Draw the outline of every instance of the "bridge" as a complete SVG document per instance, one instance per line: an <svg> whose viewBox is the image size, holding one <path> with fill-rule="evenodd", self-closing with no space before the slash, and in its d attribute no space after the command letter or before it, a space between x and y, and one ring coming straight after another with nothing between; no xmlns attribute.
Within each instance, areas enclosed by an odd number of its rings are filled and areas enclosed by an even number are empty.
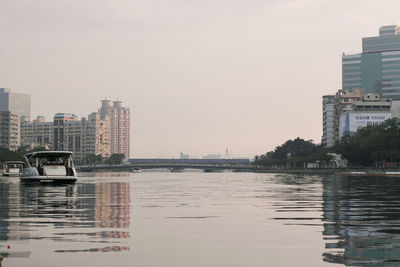
<svg viewBox="0 0 400 267"><path fill-rule="evenodd" d="M187 169L202 169L205 171L217 171L222 170L245 171L253 171L254 169L249 159L130 159L127 164L115 165L80 166L75 168L79 171L86 172L109 171L132 171L136 169L169 169L172 171Z"/></svg>

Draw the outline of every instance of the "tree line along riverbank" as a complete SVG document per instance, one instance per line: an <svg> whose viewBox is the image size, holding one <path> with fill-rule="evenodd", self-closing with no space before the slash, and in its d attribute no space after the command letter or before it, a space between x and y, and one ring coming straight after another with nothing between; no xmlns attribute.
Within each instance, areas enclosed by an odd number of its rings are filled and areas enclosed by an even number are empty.
<svg viewBox="0 0 400 267"><path fill-rule="evenodd" d="M298 169L305 168L306 164L318 162L318 167L329 167L330 163L333 159L332 153L339 154L344 158L348 160L348 165L349 169L361 169L365 168L386 169L395 169L400 168L400 125L398 119L389 119L379 125L375 125L362 128L355 132L349 132L342 137L339 142L336 143L334 147L328 148L316 144L311 140L306 140L299 138L287 141L273 150L261 155L254 156L254 165L269 168L279 168Z"/></svg>

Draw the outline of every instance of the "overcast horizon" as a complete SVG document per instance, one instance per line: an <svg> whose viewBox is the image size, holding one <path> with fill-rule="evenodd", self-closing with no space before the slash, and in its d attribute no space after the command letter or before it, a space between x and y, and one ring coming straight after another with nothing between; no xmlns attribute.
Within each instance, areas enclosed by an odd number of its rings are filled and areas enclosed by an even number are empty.
<svg viewBox="0 0 400 267"><path fill-rule="evenodd" d="M98 110L101 99L119 100L131 110L131 158L178 157L180 152L199 157L209 154L224 154L227 147L235 157L251 157L270 151L287 140L298 137L319 143L322 135L322 95L335 93L341 86L341 53L361 53L361 37L378 36L379 26L400 24L400 16L397 12L400 2L392 0L388 1L268 0L231 0L199 1L191 0L149 1L125 0L58 0L2 0L0 4L0 87L11 88L14 92L31 94L32 120L38 115L44 115L48 121L58 112L73 113L81 117Z"/></svg>

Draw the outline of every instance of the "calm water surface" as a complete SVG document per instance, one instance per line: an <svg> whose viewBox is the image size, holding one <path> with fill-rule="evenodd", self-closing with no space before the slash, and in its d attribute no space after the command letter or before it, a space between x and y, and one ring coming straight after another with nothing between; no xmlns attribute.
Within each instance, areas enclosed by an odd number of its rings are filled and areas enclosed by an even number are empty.
<svg viewBox="0 0 400 267"><path fill-rule="evenodd" d="M20 266L179 266L322 266L336 263L353 266L400 266L400 178L371 178L328 176L301 176L278 174L185 172L181 173L157 172L144 172L136 174L81 174L79 181L73 185L54 186L50 185L26 185L13 178L0 178L0 254L4 256L3 267Z"/></svg>

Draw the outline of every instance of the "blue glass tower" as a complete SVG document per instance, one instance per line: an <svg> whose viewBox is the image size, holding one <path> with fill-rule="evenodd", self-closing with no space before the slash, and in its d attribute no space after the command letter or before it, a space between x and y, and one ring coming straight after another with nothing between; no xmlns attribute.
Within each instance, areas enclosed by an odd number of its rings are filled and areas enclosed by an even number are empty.
<svg viewBox="0 0 400 267"><path fill-rule="evenodd" d="M343 54L342 59L342 89L362 88L368 93L379 93L381 97L395 99L400 99L400 27L395 25L379 27L379 36L375 37L366 37L362 39L362 53L358 54L348 55Z"/></svg>

